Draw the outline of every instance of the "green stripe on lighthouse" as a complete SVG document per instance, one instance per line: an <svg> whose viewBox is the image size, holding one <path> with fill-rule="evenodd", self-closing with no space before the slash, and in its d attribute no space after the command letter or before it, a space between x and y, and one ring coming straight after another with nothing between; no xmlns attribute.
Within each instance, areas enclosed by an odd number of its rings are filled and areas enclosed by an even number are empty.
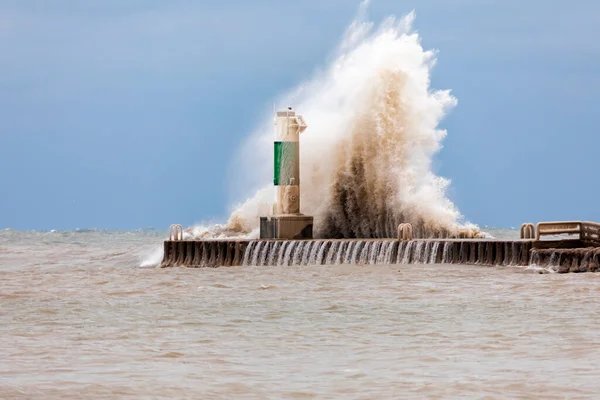
<svg viewBox="0 0 600 400"><path fill-rule="evenodd" d="M276 186L280 185L281 168L282 154L282 142L274 142L274 185Z"/></svg>
<svg viewBox="0 0 600 400"><path fill-rule="evenodd" d="M300 181L298 161L299 161L299 147L298 142L286 142L276 141L274 144L274 185L299 185Z"/></svg>

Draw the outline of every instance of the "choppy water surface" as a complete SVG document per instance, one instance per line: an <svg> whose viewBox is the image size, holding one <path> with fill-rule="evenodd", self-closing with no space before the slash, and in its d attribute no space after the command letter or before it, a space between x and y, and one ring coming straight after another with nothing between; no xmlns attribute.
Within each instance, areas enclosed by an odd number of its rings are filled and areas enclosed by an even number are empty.
<svg viewBox="0 0 600 400"><path fill-rule="evenodd" d="M13 399L30 398L344 398L453 397L540 398L591 397L600 392L600 305L600 276L596 274L539 275L519 268L499 268L441 265L252 267L193 270L140 268L141 260L155 249L163 234L143 232L24 233L8 231L0 234L0 397Z"/></svg>

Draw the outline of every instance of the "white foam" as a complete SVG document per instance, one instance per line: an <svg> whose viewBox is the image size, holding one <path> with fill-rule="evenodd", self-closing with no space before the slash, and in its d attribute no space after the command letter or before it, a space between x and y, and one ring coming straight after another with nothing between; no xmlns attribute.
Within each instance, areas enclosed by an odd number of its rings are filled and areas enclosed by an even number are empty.
<svg viewBox="0 0 600 400"><path fill-rule="evenodd" d="M149 253L144 256L140 264L140 267L153 267L157 266L162 262L164 250L163 252L163 245L157 247Z"/></svg>
<svg viewBox="0 0 600 400"><path fill-rule="evenodd" d="M357 18L351 23L334 54L332 62L323 70L282 97L281 106L293 105L306 119L309 128L301 135L301 212L315 216L315 236L336 236L388 237L394 235L398 222L410 222L420 227L422 236L441 231L454 234L461 230L479 231L475 225L462 223L462 216L445 194L450 181L434 174L431 169L432 158L441 148L446 131L438 128L441 119L458 103L448 90L430 90L430 72L436 61L435 52L422 49L419 36L412 30L414 12L399 20L391 17L378 26L364 19L365 1ZM198 227L186 231L195 238L219 237L257 237L259 217L270 213L275 192L270 181L272 173L273 139L272 118L270 114L244 144L236 161L237 182L255 182L258 188L253 196L237 207L226 224Z"/></svg>

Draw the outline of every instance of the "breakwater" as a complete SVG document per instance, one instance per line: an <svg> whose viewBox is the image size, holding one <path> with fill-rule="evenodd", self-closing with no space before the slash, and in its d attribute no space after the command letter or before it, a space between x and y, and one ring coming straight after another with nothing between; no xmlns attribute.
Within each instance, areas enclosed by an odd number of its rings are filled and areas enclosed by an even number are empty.
<svg viewBox="0 0 600 400"><path fill-rule="evenodd" d="M328 265L339 264L461 264L504 266L525 266L534 265L558 272L600 272L600 224L591 222L569 221L565 222L543 222L536 225L523 223L520 240L468 239L412 239L412 228L409 223L398 226L398 239L331 239L309 240L183 240L183 230L180 225L172 226L170 237L164 244L164 253L161 267L183 266L188 267L254 266ZM541 240L550 235L550 240Z"/></svg>
<svg viewBox="0 0 600 400"><path fill-rule="evenodd" d="M600 272L600 247L591 247L587 248L565 249L532 249L530 262L532 265L548 267L554 271L560 273Z"/></svg>
<svg viewBox="0 0 600 400"><path fill-rule="evenodd" d="M400 241L393 239L340 239L334 240L223 240L200 241L170 240L164 242L164 255L162 266L210 267L251 265L256 266L323 265L342 264L444 264L512 265L516 266L529 264L533 240L498 241L494 240L420 240Z"/></svg>

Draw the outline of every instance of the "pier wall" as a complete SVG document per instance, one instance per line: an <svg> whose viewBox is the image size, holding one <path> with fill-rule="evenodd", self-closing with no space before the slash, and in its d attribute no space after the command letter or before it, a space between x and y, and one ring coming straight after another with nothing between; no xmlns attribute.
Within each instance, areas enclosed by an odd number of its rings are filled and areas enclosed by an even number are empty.
<svg viewBox="0 0 600 400"><path fill-rule="evenodd" d="M414 240L410 241L361 239L353 240L344 239L340 240L300 240L296 241L274 240L195 241L171 240L164 242L164 254L161 267L181 266L194 268L232 266L274 266L352 264L362 265L371 264L463 264L497 266L525 266L534 265L561 273L574 272L600 272L600 247L586 247L578 240L545 241L525 240L506 241L488 240Z"/></svg>
<svg viewBox="0 0 600 400"><path fill-rule="evenodd" d="M588 248L552 249L532 249L531 254L531 264L550 268L556 272L561 273L600 272L600 247L586 247Z"/></svg>
<svg viewBox="0 0 600 400"><path fill-rule="evenodd" d="M531 251L534 245L534 240L497 241L493 240L422 240L400 241L392 239L340 239L338 240L272 240L198 241L170 240L164 242L164 258L161 266L211 267L252 265L261 266L316 265L347 264L458 264L524 266L529 265Z"/></svg>
<svg viewBox="0 0 600 400"><path fill-rule="evenodd" d="M324 265L341 264L462 264L500 266L526 266L533 265L557 272L600 272L600 223L575 221L540 222L535 227L530 223L522 224L520 240L468 239L414 239L411 224L401 224L398 228L398 239L342 239L296 240L260 239L252 240L183 240L183 227L175 224L171 227L169 240L165 241L162 267L179 266L191 267L256 266Z"/></svg>

